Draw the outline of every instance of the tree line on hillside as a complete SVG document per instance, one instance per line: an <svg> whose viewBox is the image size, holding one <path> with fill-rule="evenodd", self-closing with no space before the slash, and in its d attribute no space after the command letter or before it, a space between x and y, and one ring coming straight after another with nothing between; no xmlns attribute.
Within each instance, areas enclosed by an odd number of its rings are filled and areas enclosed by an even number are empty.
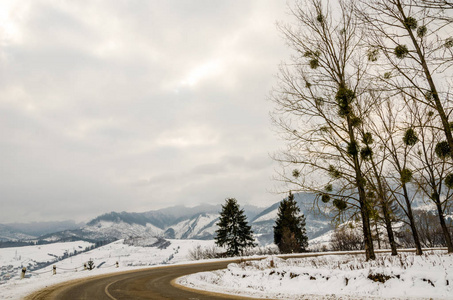
<svg viewBox="0 0 453 300"><path fill-rule="evenodd" d="M294 52L290 62L281 65L277 84L270 96L276 107L272 114L274 123L287 143L287 149L275 155L283 167L277 178L294 190L317 194L315 206L336 212L335 219L338 223L353 220L361 225L361 232L367 260L375 259L373 224L383 224L393 256L397 254L397 244L393 224L402 220L407 226L417 254L422 255L422 245L413 207L414 200L423 199L436 207L436 218L449 253L453 252L452 239L446 215L451 210L453 192L452 133L453 123L448 119L453 109L451 100L453 51L453 2L448 0L440 1L418 0L371 0L367 1L339 0L330 2L328 6L322 0L301 0L289 8L295 22L278 25L286 42Z"/></svg>

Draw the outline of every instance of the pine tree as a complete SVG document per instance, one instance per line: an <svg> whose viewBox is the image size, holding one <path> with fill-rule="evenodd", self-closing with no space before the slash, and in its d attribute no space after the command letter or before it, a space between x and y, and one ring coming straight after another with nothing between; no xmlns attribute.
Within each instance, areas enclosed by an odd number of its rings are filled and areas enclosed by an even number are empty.
<svg viewBox="0 0 453 300"><path fill-rule="evenodd" d="M255 246L253 235L253 232L247 222L244 210L240 209L236 199L232 198L228 198L222 208L217 226L215 241L218 246L227 246L227 255L232 256L236 256L243 253L244 248Z"/></svg>
<svg viewBox="0 0 453 300"><path fill-rule="evenodd" d="M308 239L306 235L305 222L305 218L303 214L300 214L300 209L294 199L294 195L290 191L288 198L281 201L278 211L276 222L274 229L274 243L278 246L281 253L286 253L303 252L308 246Z"/></svg>

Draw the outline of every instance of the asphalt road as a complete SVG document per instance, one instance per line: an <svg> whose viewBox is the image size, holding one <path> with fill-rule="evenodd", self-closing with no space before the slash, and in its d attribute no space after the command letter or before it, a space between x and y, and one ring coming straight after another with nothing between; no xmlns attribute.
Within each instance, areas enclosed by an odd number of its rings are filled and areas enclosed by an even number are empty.
<svg viewBox="0 0 453 300"><path fill-rule="evenodd" d="M112 274L86 279L67 282L59 285L49 287L39 291L25 298L28 300L54 299L71 300L76 299L80 300L85 299L89 300L136 299L241 299L251 299L213 293L196 291L185 288L175 287L172 281L178 277L193 273L226 268L228 264L236 261L227 260L229 261L214 262L185 265L176 265L153 268L143 270Z"/></svg>
<svg viewBox="0 0 453 300"><path fill-rule="evenodd" d="M208 292L176 286L173 282L176 278L186 275L199 272L210 271L227 268L227 265L233 262L238 262L241 260L226 260L212 262L193 264L164 266L147 269L104 275L67 282L57 285L48 287L26 297L25 300L40 300L44 299L49 300L59 299L64 300L81 300L85 299L94 300L153 299L157 300L162 299L210 299L214 300L221 299L257 299L237 296L229 296L224 294ZM355 251L351 252L345 251L346 252L326 253L309 253L292 255L286 256L284 255L278 256L283 258L310 257L329 255L363 254L363 251ZM416 249L399 249L398 252L414 252ZM423 250L444 250L447 248L431 248ZM376 250L376 253L382 253L389 252L388 250ZM256 260L262 258L249 258L246 260Z"/></svg>

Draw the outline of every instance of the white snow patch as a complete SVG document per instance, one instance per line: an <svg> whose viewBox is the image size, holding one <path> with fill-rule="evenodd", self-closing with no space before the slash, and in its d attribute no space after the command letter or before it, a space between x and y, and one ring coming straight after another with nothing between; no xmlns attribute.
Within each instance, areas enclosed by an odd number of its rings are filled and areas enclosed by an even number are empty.
<svg viewBox="0 0 453 300"><path fill-rule="evenodd" d="M274 220L277 219L278 210L276 209L262 216L255 220L254 221L253 223L261 222L270 220Z"/></svg>
<svg viewBox="0 0 453 300"><path fill-rule="evenodd" d="M259 261L250 261L239 264L230 264L226 270L199 273L186 276L179 279L178 283L193 288L254 297L281 299L370 299L395 298L404 299L453 299L453 255L448 255L443 251L421 256L403 253L394 258L388 254L378 254L377 260L366 262L363 255L336 255L311 258L296 258L284 260L276 257L272 257ZM379 282L381 277L383 282Z"/></svg>
<svg viewBox="0 0 453 300"><path fill-rule="evenodd" d="M174 264L188 261L188 253L199 245L204 248L213 247L215 241L189 240L167 240L171 244L166 248L129 246L123 243L123 239L109 244L65 259L55 263L57 274L52 276L53 264L41 269L26 273L26 278L20 279L21 269L13 269L9 272L7 266L12 265L20 267L24 258L34 261L44 262L53 257L46 254L62 255L67 251L84 248L93 244L85 242L58 243L38 246L7 248L0 248L0 261L2 265L2 276L7 276L9 280L0 285L0 299L22 299L27 295L44 287L70 280L97 275L137 269L164 264ZM90 271L84 269L83 264L92 259L96 268ZM118 261L119 268L115 268ZM21 260L16 259L20 256Z"/></svg>
<svg viewBox="0 0 453 300"><path fill-rule="evenodd" d="M220 216L217 214L200 214L197 218L193 219L185 220L175 225L170 227L175 231L175 238L179 239L182 238L193 238L201 234L205 235L210 234L214 234L217 227L214 223L211 227L206 227Z"/></svg>

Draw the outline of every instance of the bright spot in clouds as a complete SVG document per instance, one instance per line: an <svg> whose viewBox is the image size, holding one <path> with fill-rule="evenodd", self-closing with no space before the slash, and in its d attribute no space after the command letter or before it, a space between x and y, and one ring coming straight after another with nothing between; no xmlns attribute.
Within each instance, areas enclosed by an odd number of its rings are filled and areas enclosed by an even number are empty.
<svg viewBox="0 0 453 300"><path fill-rule="evenodd" d="M168 132L168 131L163 132L157 139L156 142L157 145L167 147L180 147L199 146L203 146L212 145L218 142L218 138L215 133L210 130L206 128L200 127L185 127L187 128L176 129L178 130Z"/></svg>
<svg viewBox="0 0 453 300"><path fill-rule="evenodd" d="M20 36L19 29L16 23L18 21L21 19L22 15L26 9L27 3L20 9L18 5L17 6L17 1L11 0L2 0L0 6L0 33L1 35L0 40L4 40L8 41L15 40L19 40Z"/></svg>
<svg viewBox="0 0 453 300"><path fill-rule="evenodd" d="M189 73L181 82L182 85L193 87L194 86L201 81L205 79L214 77L219 75L222 71L223 67L219 60L213 60L201 64L201 65L197 66L189 72Z"/></svg>

